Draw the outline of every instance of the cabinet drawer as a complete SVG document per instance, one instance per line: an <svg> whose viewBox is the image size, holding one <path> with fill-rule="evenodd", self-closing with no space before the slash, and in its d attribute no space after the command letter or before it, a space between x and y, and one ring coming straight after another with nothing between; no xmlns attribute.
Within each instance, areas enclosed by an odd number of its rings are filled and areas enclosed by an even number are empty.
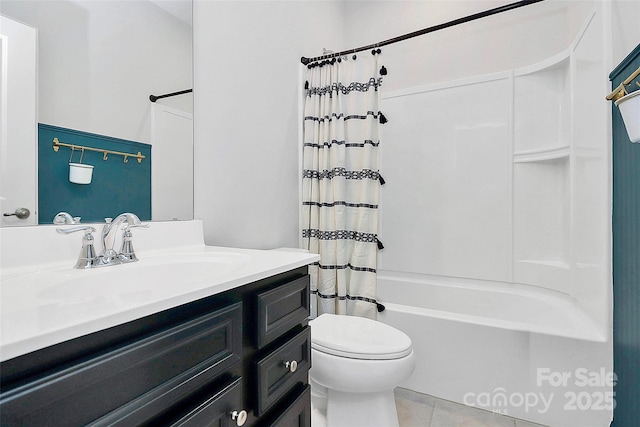
<svg viewBox="0 0 640 427"><path fill-rule="evenodd" d="M286 408L278 418L273 421L264 424L265 427L311 427L311 414L310 391L310 387L308 384L294 401Z"/></svg>
<svg viewBox="0 0 640 427"><path fill-rule="evenodd" d="M238 378L219 392L199 403L178 421L170 424L173 427L195 427L224 426L232 426L237 424L232 419L232 413L235 411L240 412L242 401L242 379Z"/></svg>
<svg viewBox="0 0 640 427"><path fill-rule="evenodd" d="M150 402L158 397L162 385L174 378L184 379L194 377L205 370L211 375L222 372L241 359L242 349L242 305L237 303L215 312L147 337L136 342L94 357L69 368L62 368L55 372L1 394L0 399L1 424L15 426L84 425L135 400L143 407L146 399Z"/></svg>
<svg viewBox="0 0 640 427"><path fill-rule="evenodd" d="M261 348L273 341L297 325L304 323L309 318L309 276L308 275L298 279L257 295L257 309L258 315L257 328L257 347Z"/></svg>
<svg viewBox="0 0 640 427"><path fill-rule="evenodd" d="M256 412L259 417L285 394L298 384L307 384L307 373L310 367L310 327L306 328L263 358L256 362L257 396L256 400L257 404ZM295 372L290 366L295 360Z"/></svg>

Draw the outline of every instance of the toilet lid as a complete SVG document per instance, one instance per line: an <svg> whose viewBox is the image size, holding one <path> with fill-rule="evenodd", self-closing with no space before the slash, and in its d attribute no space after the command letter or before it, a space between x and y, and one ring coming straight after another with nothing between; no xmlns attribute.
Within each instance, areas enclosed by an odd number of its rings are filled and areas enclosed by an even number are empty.
<svg viewBox="0 0 640 427"><path fill-rule="evenodd" d="M384 323L361 317L329 314L323 314L310 322L312 347L313 349L337 356L359 359L368 359L385 360L403 358L412 352L412 340L404 333Z"/></svg>

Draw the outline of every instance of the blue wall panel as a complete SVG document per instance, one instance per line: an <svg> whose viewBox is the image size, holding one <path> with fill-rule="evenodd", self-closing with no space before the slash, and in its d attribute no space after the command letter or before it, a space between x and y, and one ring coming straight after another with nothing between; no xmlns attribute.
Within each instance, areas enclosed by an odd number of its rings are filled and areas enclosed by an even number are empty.
<svg viewBox="0 0 640 427"><path fill-rule="evenodd" d="M105 217L114 217L123 212L132 212L138 215L141 220L151 220L151 145L42 124L38 125L38 224L51 224L55 214L63 210L74 216L82 216L82 222L103 222ZM69 165L71 149L67 147L60 147L58 153L53 150L53 138L58 138L58 142L135 154L139 151L147 157L140 163L131 156L126 164L123 157L111 154L103 161L103 153L84 150L82 163L94 166L92 182L87 185L70 183L69 178ZM72 162L80 162L80 151L74 150Z"/></svg>
<svg viewBox="0 0 640 427"><path fill-rule="evenodd" d="M614 312L613 334L614 344L614 370L618 378L615 393L616 404L612 426L620 427L634 427L640 425L640 143L634 144L630 142L618 107L612 105L613 164L613 266ZM611 73L612 87L616 87L640 66L640 45ZM633 91L637 87L634 82L627 90Z"/></svg>

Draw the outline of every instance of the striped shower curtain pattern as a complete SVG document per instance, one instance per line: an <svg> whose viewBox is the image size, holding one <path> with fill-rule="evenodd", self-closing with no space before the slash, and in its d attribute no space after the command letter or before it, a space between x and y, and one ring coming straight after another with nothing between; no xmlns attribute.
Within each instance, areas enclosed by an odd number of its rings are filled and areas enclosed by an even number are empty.
<svg viewBox="0 0 640 427"><path fill-rule="evenodd" d="M378 246L377 226L380 183L379 167L380 89L383 78L379 75L381 55L361 55L360 57L308 68L306 72L303 139L302 234L303 247L320 255L321 260L310 267L312 300L312 317L325 313L356 315L375 319L377 311L376 292L376 262Z"/></svg>

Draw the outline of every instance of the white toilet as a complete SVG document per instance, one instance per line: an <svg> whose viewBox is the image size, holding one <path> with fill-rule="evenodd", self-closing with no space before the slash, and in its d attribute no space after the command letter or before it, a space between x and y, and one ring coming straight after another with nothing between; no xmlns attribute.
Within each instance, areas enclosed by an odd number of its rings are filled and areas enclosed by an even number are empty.
<svg viewBox="0 0 640 427"><path fill-rule="evenodd" d="M310 375L313 427L398 427L398 421L393 390L402 381L409 377L413 371L415 363L411 339L404 333L386 324L361 317L323 314L311 321L312 363Z"/></svg>

